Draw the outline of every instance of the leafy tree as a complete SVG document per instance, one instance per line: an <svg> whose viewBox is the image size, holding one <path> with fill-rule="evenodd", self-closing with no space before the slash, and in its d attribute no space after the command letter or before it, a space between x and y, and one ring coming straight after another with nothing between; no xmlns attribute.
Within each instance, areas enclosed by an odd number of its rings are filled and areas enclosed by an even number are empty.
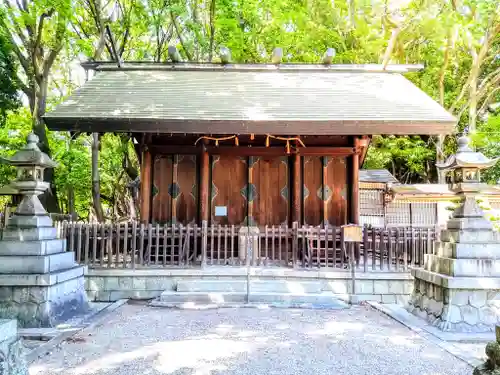
<svg viewBox="0 0 500 375"><path fill-rule="evenodd" d="M17 91L16 76L16 66L12 50L12 47L4 34L0 32L0 126L4 125L8 111L18 108L20 104L19 96Z"/></svg>
<svg viewBox="0 0 500 375"><path fill-rule="evenodd" d="M34 133L38 135L42 151L50 154L49 141L46 133L45 126L41 119L46 110L51 70L57 58L67 39L67 33L68 23L72 14L72 0L22 0L15 2L8 0L3 0L4 7L0 8L0 31L5 34L12 47L17 60L22 70L17 72L15 81L19 83L19 87L28 99ZM45 177L51 184L51 189L42 199L50 212L58 212L59 208L57 202L53 171L48 169Z"/></svg>

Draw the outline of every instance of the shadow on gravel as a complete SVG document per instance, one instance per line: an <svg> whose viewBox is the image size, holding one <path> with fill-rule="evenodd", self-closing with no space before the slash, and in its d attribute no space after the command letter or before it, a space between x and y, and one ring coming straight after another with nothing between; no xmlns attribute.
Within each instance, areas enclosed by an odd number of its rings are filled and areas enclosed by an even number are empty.
<svg viewBox="0 0 500 375"><path fill-rule="evenodd" d="M473 372L468 366L384 315L363 307L334 311L271 309L229 309L198 311L185 311L149 308L145 306L124 306L94 331L81 334L85 340L64 344L59 350L33 364L30 369L30 375L66 374L71 375L95 374L104 375L162 374L225 375L317 374L436 375L464 375Z"/></svg>

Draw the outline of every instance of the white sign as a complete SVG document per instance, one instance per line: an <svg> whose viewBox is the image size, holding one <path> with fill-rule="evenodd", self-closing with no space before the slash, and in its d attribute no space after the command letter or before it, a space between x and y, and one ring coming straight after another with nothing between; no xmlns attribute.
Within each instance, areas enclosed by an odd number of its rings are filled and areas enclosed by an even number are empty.
<svg viewBox="0 0 500 375"><path fill-rule="evenodd" d="M215 206L215 216L227 216L227 206Z"/></svg>

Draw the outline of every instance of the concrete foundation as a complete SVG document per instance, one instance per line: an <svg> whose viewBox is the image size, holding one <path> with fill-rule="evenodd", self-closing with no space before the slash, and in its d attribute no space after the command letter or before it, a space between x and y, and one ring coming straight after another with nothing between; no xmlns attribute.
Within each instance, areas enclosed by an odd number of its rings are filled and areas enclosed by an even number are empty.
<svg viewBox="0 0 500 375"><path fill-rule="evenodd" d="M307 294L312 298L316 295L328 293L338 298L347 299L351 293L352 284L349 271L328 271L296 270L283 268L235 267L208 267L204 269L140 269L136 270L118 269L93 269L88 271L85 278L86 288L90 300L103 302L114 301L124 298L141 299L149 299L159 297L164 291L184 293L204 293L213 292L246 294L247 272L250 271L250 293L299 294ZM356 281L356 294L361 302L366 300L378 302L406 304L413 289L413 277L408 273L374 273L358 273Z"/></svg>

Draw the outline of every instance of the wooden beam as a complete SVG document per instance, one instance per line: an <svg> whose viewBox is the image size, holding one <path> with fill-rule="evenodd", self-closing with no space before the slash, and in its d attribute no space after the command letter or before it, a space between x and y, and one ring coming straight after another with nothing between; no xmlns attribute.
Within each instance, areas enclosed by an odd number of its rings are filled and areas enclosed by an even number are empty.
<svg viewBox="0 0 500 375"><path fill-rule="evenodd" d="M266 147L231 146L206 146L206 149L210 155L230 155L247 157L250 156L282 156L287 155L285 145L280 146ZM355 150L353 147L301 147L299 153L304 156L348 156L354 154ZM201 147L186 145L149 145L151 152L158 154L199 155L201 151Z"/></svg>
<svg viewBox="0 0 500 375"><path fill-rule="evenodd" d="M140 194L141 198L140 205L140 219L142 223L149 223L150 219L150 215L152 179L152 156L150 151L145 146L142 151L141 164L140 175Z"/></svg>
<svg viewBox="0 0 500 375"><path fill-rule="evenodd" d="M203 147L201 151L200 158L200 194L199 192L200 200L200 215L201 225L205 222L208 224L209 218L209 168L210 170L209 161L209 155L206 149Z"/></svg>
<svg viewBox="0 0 500 375"><path fill-rule="evenodd" d="M183 145L148 145L148 146L152 153L158 154L169 155L197 155L201 154L202 149L197 146Z"/></svg>
<svg viewBox="0 0 500 375"><path fill-rule="evenodd" d="M351 172L351 193L350 216L350 223L355 224L359 224L359 177L360 159L360 155L358 152L352 155ZM357 137L355 140L355 148L358 149L358 144L359 140Z"/></svg>
<svg viewBox="0 0 500 375"><path fill-rule="evenodd" d="M355 153L355 149L352 147L307 147L299 149L302 156L347 156L351 155Z"/></svg>
<svg viewBox="0 0 500 375"><path fill-rule="evenodd" d="M237 147L233 146L208 146L207 149L210 154L223 155L248 156L280 156L287 155L284 144L282 147L249 147L241 146ZM351 155L356 151L351 147L306 147L304 148L300 148L300 154L310 156L346 156Z"/></svg>
<svg viewBox="0 0 500 375"><path fill-rule="evenodd" d="M301 167L302 167L301 158L301 154L294 154L292 157L292 168L293 166L292 174L292 202L293 206L292 211L292 223L297 222L299 226L302 224L301 215L301 210L302 196L301 191L302 177L301 179L302 174Z"/></svg>
<svg viewBox="0 0 500 375"><path fill-rule="evenodd" d="M367 136L364 136L362 137L363 143L366 145L362 146L362 149L360 157L360 167L362 167L364 162L365 161L368 149L371 142L371 138Z"/></svg>

